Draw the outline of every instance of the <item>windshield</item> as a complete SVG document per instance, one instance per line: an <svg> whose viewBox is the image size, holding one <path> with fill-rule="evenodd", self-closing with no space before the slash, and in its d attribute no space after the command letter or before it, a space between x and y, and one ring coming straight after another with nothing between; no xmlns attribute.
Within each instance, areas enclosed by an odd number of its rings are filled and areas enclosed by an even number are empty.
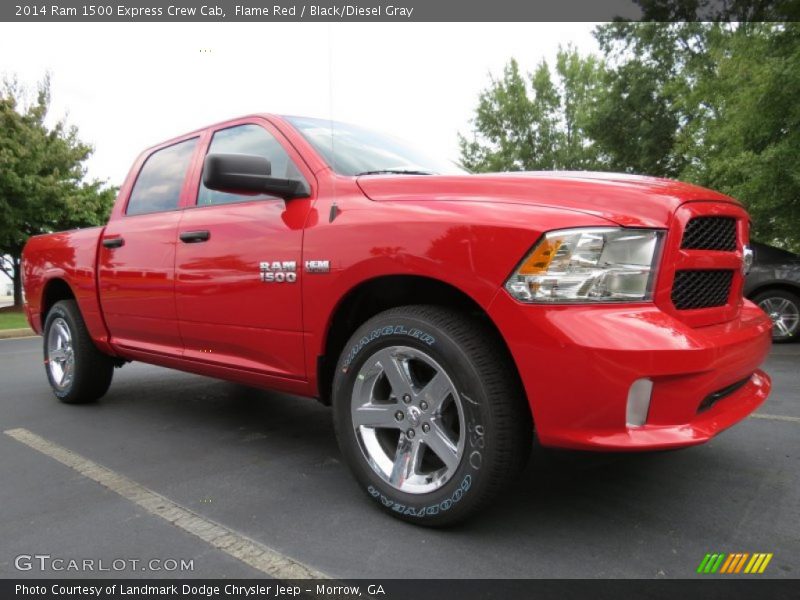
<svg viewBox="0 0 800 600"><path fill-rule="evenodd" d="M352 176L374 174L421 174L425 175L442 174L463 174L468 173L450 161L430 157L401 140L352 125L327 120L299 117L286 117L287 121L291 123L338 174Z"/></svg>

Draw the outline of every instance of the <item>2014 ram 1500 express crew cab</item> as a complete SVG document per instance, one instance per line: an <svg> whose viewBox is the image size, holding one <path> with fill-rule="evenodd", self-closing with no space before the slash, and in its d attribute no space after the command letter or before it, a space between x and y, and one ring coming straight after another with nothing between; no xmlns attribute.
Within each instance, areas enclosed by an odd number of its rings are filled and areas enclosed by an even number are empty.
<svg viewBox="0 0 800 600"><path fill-rule="evenodd" d="M29 323L43 336L46 373L57 397L66 402L92 402L108 391L114 367L133 359L331 402L340 449L362 489L390 514L422 524L450 524L486 504L524 465L534 433L544 446L608 450L668 449L702 443L750 414L768 395L771 380L759 368L770 345L770 318L741 295L748 259L748 215L733 198L688 184L646 177L589 173L530 173L471 175L448 163L434 160L398 141L353 126L314 119L263 115L236 119L181 136L144 152L131 169L105 227L33 237L24 250L24 277Z"/></svg>

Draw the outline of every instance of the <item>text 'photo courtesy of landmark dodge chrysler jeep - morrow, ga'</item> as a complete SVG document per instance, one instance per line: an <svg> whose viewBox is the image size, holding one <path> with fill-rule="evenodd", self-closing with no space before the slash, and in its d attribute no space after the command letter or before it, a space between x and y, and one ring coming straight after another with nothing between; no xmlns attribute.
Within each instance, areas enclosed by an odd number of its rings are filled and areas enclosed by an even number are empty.
<svg viewBox="0 0 800 600"><path fill-rule="evenodd" d="M106 226L32 237L23 253L27 316L36 332L43 334L45 370L57 398L69 403L94 401L107 393L114 368L135 360L308 397L330 404L341 452L362 489L388 513L419 524L444 525L460 520L485 505L519 474L529 455L534 435L544 447L628 451L668 449L700 444L746 417L766 399L772 384L760 367L770 347L770 318L741 294L749 259L747 213L736 200L710 190L670 180L601 173L519 173L472 175L446 161L435 160L395 139L346 124L306 118L257 115L232 120L178 137L144 152L128 174Z"/></svg>

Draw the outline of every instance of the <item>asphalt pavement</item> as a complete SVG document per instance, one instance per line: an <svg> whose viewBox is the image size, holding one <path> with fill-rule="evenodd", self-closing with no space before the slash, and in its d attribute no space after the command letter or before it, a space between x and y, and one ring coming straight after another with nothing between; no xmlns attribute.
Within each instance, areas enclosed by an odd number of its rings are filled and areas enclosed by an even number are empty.
<svg viewBox="0 0 800 600"><path fill-rule="evenodd" d="M762 552L775 554L762 577L798 578L800 568L800 344L775 346L766 367L774 382L773 394L757 413L704 446L677 451L641 454L598 454L534 449L528 468L507 495L486 512L460 526L445 530L422 529L390 518L375 508L356 486L341 461L333 433L330 410L317 402L140 364L130 364L117 371L108 395L96 405L64 406L52 396L42 368L40 338L0 341L0 431L27 431L81 467L70 466L8 435L0 434L0 577L263 577L264 572L160 515L133 493L124 494L99 483L93 473L118 475L175 505L273 552L335 578L678 578L693 577L706 552ZM68 570L69 560L126 560L124 569L104 571ZM38 555L64 560L61 571L24 557ZM191 570L166 570L172 561L191 562Z"/></svg>

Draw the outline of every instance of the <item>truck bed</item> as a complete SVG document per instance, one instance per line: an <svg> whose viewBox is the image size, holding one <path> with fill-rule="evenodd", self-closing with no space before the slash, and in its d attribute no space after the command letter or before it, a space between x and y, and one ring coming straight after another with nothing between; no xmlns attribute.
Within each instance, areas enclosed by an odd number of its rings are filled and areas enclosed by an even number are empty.
<svg viewBox="0 0 800 600"><path fill-rule="evenodd" d="M48 306L48 288L43 289L45 282L52 281L55 286L64 280L72 282L73 291L80 306L87 326L94 339L103 342L108 338L99 303L97 289L97 266L98 244L105 227L93 227L31 237L23 252L23 274L26 290L26 315L31 326L36 332L41 334L43 326L41 316Z"/></svg>

